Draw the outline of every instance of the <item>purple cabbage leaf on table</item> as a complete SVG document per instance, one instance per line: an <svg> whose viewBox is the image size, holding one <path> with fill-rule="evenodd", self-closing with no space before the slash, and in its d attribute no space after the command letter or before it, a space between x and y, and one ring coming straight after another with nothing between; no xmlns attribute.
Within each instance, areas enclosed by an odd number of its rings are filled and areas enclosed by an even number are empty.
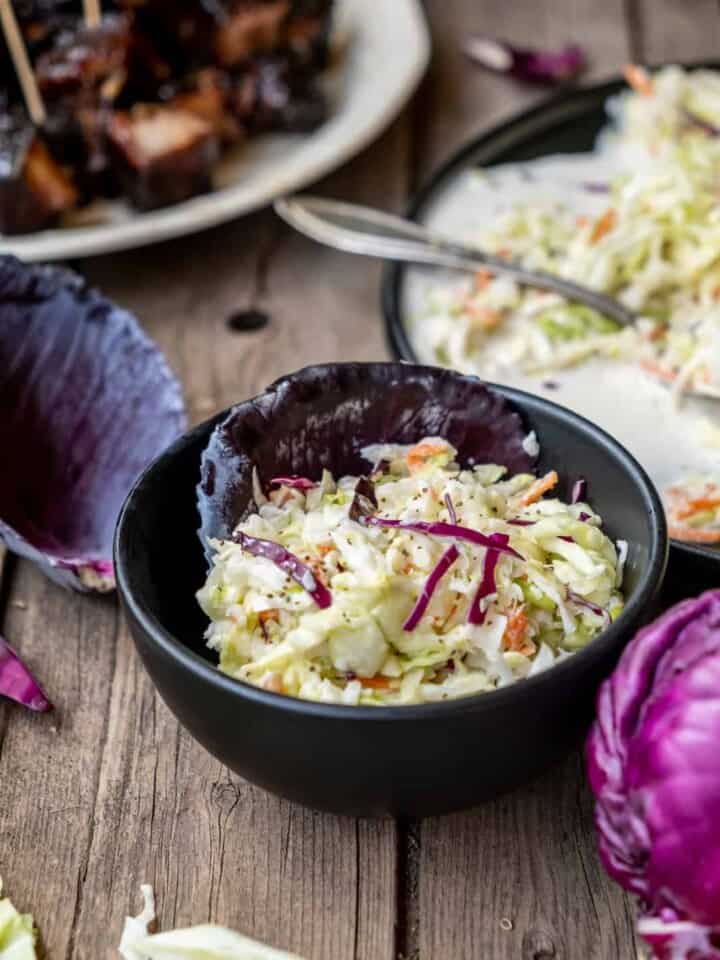
<svg viewBox="0 0 720 960"><path fill-rule="evenodd" d="M5 639L0 634L0 696L10 699L36 712L45 712L51 710L52 706L41 688L28 669Z"/></svg>
<svg viewBox="0 0 720 960"><path fill-rule="evenodd" d="M442 436L458 450L458 461L464 466L480 463L495 463L505 466L511 474L533 471L536 459L523 448L527 433L521 418L504 397L488 388L479 379L435 368L399 363L350 363L312 366L277 381L259 396L235 406L215 428L202 458L198 503L201 523L200 535L210 560L209 538L229 539L238 523L255 509L254 478L265 492L274 477L298 477L320 480L324 467L336 476L366 474L370 466L359 453L363 447L380 443L412 444L427 436ZM363 503L369 501L368 491L362 488Z"/></svg>
<svg viewBox="0 0 720 960"><path fill-rule="evenodd" d="M612 677L603 684L598 699L598 714L587 745L588 772L596 801L595 815L601 859L610 876L640 899L641 911L638 930L660 960L720 960L720 589L675 605L653 623L641 630L627 647Z"/></svg>
<svg viewBox="0 0 720 960"><path fill-rule="evenodd" d="M571 44L557 50L545 50L521 48L500 39L480 34L472 34L464 40L462 45L464 53L474 63L492 72L510 75L524 82L547 85L566 83L579 75L586 66L586 58L583 50L579 46Z"/></svg>
<svg viewBox="0 0 720 960"><path fill-rule="evenodd" d="M12 551L37 563L50 578L78 590L113 588L112 543L115 524L122 503L139 474L184 428L186 420L180 388L157 347L143 332L134 317L92 289L76 274L60 268L27 265L10 256L0 258L0 446L5 454L0 477L0 537Z"/></svg>

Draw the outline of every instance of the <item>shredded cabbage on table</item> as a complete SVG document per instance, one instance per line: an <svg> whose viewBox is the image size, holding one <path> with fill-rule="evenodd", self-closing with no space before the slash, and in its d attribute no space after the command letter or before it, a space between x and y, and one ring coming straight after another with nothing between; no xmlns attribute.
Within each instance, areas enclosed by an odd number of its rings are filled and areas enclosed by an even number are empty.
<svg viewBox="0 0 720 960"><path fill-rule="evenodd" d="M507 476L503 467L480 464L462 470L454 461L456 451L441 438L427 438L413 446L375 446L362 453L375 466L369 478L346 476L336 480L326 471L317 484L302 478L281 478L255 512L239 524L232 539L214 542L214 565L197 598L211 621L206 635L209 645L219 653L221 669L234 677L270 690L310 700L346 704L407 704L438 701L491 690L541 671L589 643L622 609L621 581L625 544L618 550L601 528L601 519L586 502L568 503L546 496L559 480L553 470L540 480L530 474ZM537 442L532 434L525 441L533 448Z"/></svg>

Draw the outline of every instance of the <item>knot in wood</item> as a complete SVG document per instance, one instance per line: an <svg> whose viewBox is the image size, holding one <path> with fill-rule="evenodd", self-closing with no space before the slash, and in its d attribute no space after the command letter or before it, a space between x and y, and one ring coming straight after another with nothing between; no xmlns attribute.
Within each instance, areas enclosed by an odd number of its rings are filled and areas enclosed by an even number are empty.
<svg viewBox="0 0 720 960"><path fill-rule="evenodd" d="M555 943L546 931L529 929L525 934L523 938L522 953L522 960L556 960L557 956L557 951Z"/></svg>

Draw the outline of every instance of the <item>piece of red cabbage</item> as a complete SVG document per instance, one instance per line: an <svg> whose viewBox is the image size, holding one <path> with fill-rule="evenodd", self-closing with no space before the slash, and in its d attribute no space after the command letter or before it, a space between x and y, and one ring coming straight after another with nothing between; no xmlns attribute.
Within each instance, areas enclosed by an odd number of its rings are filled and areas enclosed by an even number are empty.
<svg viewBox="0 0 720 960"><path fill-rule="evenodd" d="M691 110L687 108L682 108L682 114L688 126L702 131L711 137L716 137L720 136L720 128Z"/></svg>
<svg viewBox="0 0 720 960"><path fill-rule="evenodd" d="M595 815L601 859L612 877L640 898L643 916L638 929L663 960L715 960L720 957L720 652L720 590L714 590L674 606L653 623L641 630L626 648L612 677L603 684L597 701L597 717L587 744L588 773L596 799Z"/></svg>
<svg viewBox="0 0 720 960"><path fill-rule="evenodd" d="M319 479L325 467L337 477L366 474L367 464L360 450L375 443L413 444L428 436L442 436L458 450L458 460L464 467L486 462L505 466L510 473L532 472L536 459L522 447L528 431L512 405L476 378L447 370L419 365L377 362L311 366L278 381L259 396L235 406L213 432L202 458L198 503L201 522L200 535L210 560L209 538L229 539L238 522L255 509L252 480L254 468L264 488L272 477L296 475Z"/></svg>
<svg viewBox="0 0 720 960"><path fill-rule="evenodd" d="M139 473L185 428L185 415L179 386L160 353L130 314L111 303L72 272L53 267L27 265L10 256L0 258L0 448L5 453L0 478L0 536L11 550L38 563L50 578L77 589L113 587L112 540L119 509Z"/></svg>
<svg viewBox="0 0 720 960"><path fill-rule="evenodd" d="M312 481L304 477L296 476L288 477L275 477L270 480L270 485L283 486L303 491L312 489L317 485L315 481Z"/></svg>
<svg viewBox="0 0 720 960"><path fill-rule="evenodd" d="M436 588L442 578L458 558L459 554L457 548L453 543L444 553L428 577L414 607L403 626L404 631L410 632L414 630L424 614Z"/></svg>
<svg viewBox="0 0 720 960"><path fill-rule="evenodd" d="M438 537L465 541L509 555L521 560L525 559L507 543L508 539L505 535L497 534L485 535L471 528L440 521L404 521L374 516L363 517L362 522L368 525L392 528L396 528Z"/></svg>
<svg viewBox="0 0 720 960"><path fill-rule="evenodd" d="M587 483L586 479L581 477L574 482L571 493L571 503L575 504L582 500L585 500L587 496Z"/></svg>
<svg viewBox="0 0 720 960"><path fill-rule="evenodd" d="M506 535L496 533L490 536L493 543L493 548L489 549L485 557L482 580L471 604L468 614L468 622L473 625L482 625L485 620L487 611L482 609L481 604L482 600L496 592L495 571L499 559L501 547L506 547L509 539Z"/></svg>
<svg viewBox="0 0 720 960"><path fill-rule="evenodd" d="M240 531L236 531L231 538L249 553L257 557L264 557L272 562L308 592L318 606L323 609L329 607L332 602L332 596L328 589L305 563L279 543L250 536Z"/></svg>
<svg viewBox="0 0 720 960"><path fill-rule="evenodd" d="M364 476L359 478L355 486L353 500L348 512L349 518L359 523L362 517L372 514L378 508L378 503L374 483L370 478Z"/></svg>
<svg viewBox="0 0 720 960"><path fill-rule="evenodd" d="M37 682L12 647L0 635L0 695L15 701L36 712L46 712L52 709L51 704Z"/></svg>
<svg viewBox="0 0 720 960"><path fill-rule="evenodd" d="M473 62L493 72L511 75L525 82L544 84L559 84L573 79L585 68L586 62L584 51L578 45L567 45L560 50L550 51L521 48L500 39L480 34L473 34L466 39L462 45L465 53Z"/></svg>
<svg viewBox="0 0 720 960"><path fill-rule="evenodd" d="M568 589L567 593L568 599L578 606L588 609L593 613L602 618L605 622L609 626L612 621L609 612L599 605ZM558 539L569 540L575 542L572 538L562 537Z"/></svg>

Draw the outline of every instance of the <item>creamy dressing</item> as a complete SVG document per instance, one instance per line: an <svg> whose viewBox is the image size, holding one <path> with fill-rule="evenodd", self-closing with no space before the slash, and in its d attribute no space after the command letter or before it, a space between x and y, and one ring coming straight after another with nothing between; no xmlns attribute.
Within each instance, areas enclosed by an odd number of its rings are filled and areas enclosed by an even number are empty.
<svg viewBox="0 0 720 960"><path fill-rule="evenodd" d="M578 412L608 431L639 460L660 490L690 474L717 474L720 470L720 443L708 444L712 426L720 427L720 401L688 399L676 400L671 391L633 364L595 357L575 367L534 375L523 373L503 356L506 343L500 334L491 339L481 362L469 357L465 371L540 395ZM595 153L553 156L531 162L462 173L438 194L423 222L442 233L471 242L478 233L503 213L524 202L561 203L578 214L598 216L609 204L601 188L631 163L638 164L639 152L608 148ZM439 362L428 341L427 306L431 292L459 280L458 272L413 267L407 270L401 307L413 346L421 362Z"/></svg>

